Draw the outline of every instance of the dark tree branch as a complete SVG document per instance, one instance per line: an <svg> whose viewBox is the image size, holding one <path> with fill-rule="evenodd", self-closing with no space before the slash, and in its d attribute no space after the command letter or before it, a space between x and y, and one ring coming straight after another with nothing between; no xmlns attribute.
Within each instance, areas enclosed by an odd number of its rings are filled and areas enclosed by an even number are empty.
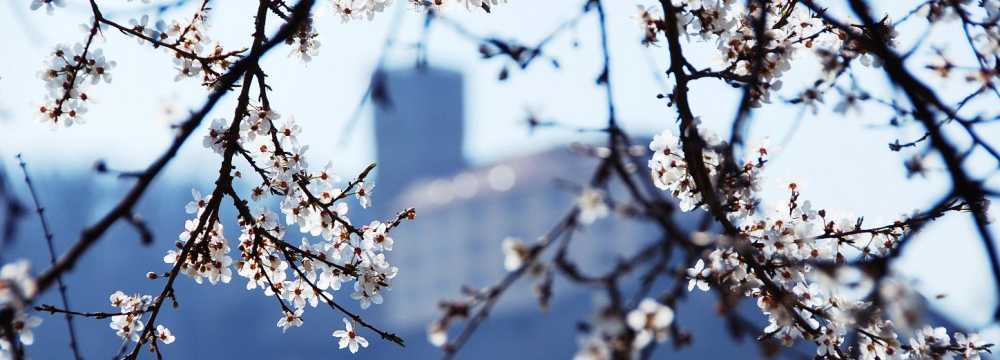
<svg viewBox="0 0 1000 360"><path fill-rule="evenodd" d="M41 204L33 183L30 177L27 169L27 165L19 153L17 159L24 175L24 180L28 188L36 209L42 228L44 237L46 241L50 264L54 265L56 261L56 253L53 241L54 237L44 213L45 208ZM65 317L68 331L70 348L76 360L81 360L83 359L80 353L76 333L71 314L67 313ZM56 280L61 301L65 309L70 307L67 292L67 288L61 276L57 276Z"/></svg>

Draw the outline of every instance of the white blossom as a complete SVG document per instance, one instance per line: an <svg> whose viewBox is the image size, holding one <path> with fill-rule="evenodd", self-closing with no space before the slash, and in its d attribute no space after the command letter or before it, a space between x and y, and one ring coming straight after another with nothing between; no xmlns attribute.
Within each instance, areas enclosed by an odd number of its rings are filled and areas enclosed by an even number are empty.
<svg viewBox="0 0 1000 360"><path fill-rule="evenodd" d="M674 313L672 309L650 298L647 298L642 300L637 308L628 313L626 320L628 326L636 332L635 338L633 344L633 349L642 349L655 339L658 343L664 341L669 335L668 328L674 320Z"/></svg>
<svg viewBox="0 0 1000 360"><path fill-rule="evenodd" d="M277 327L281 328L283 333L287 331L288 328L293 327L298 327L302 325L303 321L301 317L303 313L303 308L299 308L291 312L287 311L283 311L283 316L279 318L277 323Z"/></svg>
<svg viewBox="0 0 1000 360"><path fill-rule="evenodd" d="M345 325L345 330L337 330L333 332L333 336L339 338L339 345L340 349L348 348L351 353L357 353L360 347L367 348L369 344L367 340L356 333L352 324L348 319L344 318L343 321Z"/></svg>
<svg viewBox="0 0 1000 360"><path fill-rule="evenodd" d="M168 328L162 325L157 325L156 329L156 338L160 341L165 344L170 344L174 342L176 338Z"/></svg>
<svg viewBox="0 0 1000 360"><path fill-rule="evenodd" d="M687 269L687 277L689 278L688 287L688 291L692 290L696 287L703 291L708 291L710 287L708 282L706 280L710 274L710 270L705 268L705 264L703 260L699 259L693 268Z"/></svg>
<svg viewBox="0 0 1000 360"><path fill-rule="evenodd" d="M528 253L528 248L518 238L508 237L502 241L502 248L504 256L504 268L508 271L513 271L522 267Z"/></svg>
<svg viewBox="0 0 1000 360"><path fill-rule="evenodd" d="M64 0L32 0L29 8L33 11L38 9L45 5L47 14L52 15L55 7L65 7L66 1Z"/></svg>
<svg viewBox="0 0 1000 360"><path fill-rule="evenodd" d="M605 217L609 214L609 208L605 201L604 194L602 191L594 189L588 187L583 189L576 201L578 210L577 220L581 223L586 225L592 223L598 219Z"/></svg>
<svg viewBox="0 0 1000 360"><path fill-rule="evenodd" d="M23 299L34 296L36 289L35 281L30 274L30 262L27 260L20 260L5 264L0 269L0 305L5 305L12 302L19 302Z"/></svg>
<svg viewBox="0 0 1000 360"><path fill-rule="evenodd" d="M578 338L578 352L574 355L573 360L608 360L612 359L612 353L611 348L605 339L599 335L591 335Z"/></svg>
<svg viewBox="0 0 1000 360"><path fill-rule="evenodd" d="M34 334L32 329L37 327L42 323L42 319L38 317L27 315L23 313L17 313L14 318L11 324L17 339L20 343L26 346L31 346L34 342ZM8 350L6 340L1 345L5 345L2 349Z"/></svg>
<svg viewBox="0 0 1000 360"><path fill-rule="evenodd" d="M387 233L387 225L378 221L374 221L365 227L364 235L364 239L362 243L362 247L367 250L378 251L391 251L393 247L394 241Z"/></svg>
<svg viewBox="0 0 1000 360"><path fill-rule="evenodd" d="M142 318L144 314L152 304L153 298L147 295L137 295L129 296L120 291L117 291L110 296L111 305L119 309L119 313L111 317L110 328L115 330L116 334L124 340L128 340L138 342L139 338L145 327Z"/></svg>

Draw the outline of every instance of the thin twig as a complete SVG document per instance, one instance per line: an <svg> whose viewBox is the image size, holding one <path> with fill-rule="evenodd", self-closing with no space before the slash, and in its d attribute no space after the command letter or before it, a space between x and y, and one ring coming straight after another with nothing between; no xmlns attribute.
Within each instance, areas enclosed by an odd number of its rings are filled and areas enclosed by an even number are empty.
<svg viewBox="0 0 1000 360"><path fill-rule="evenodd" d="M40 221L46 242L51 266L56 264L56 253L53 241L53 234L44 213L45 208L42 206L35 188L27 169L27 165L21 154L16 154L19 164L24 175L24 179L36 208L36 212ZM67 325L69 337L69 344L75 359L79 360L83 359L80 353L76 333L71 314L66 313L65 318ZM57 276L56 280L61 301L65 309L70 308L67 292L67 288L61 276Z"/></svg>

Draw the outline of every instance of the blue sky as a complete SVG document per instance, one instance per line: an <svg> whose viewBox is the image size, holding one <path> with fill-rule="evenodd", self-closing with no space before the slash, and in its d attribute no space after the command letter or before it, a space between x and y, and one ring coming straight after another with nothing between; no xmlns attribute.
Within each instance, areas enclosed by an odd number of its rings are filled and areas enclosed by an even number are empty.
<svg viewBox="0 0 1000 360"><path fill-rule="evenodd" d="M166 124L202 104L206 91L194 81L175 82L170 56L112 31L106 34L105 54L117 62L113 83L94 86L91 95L99 102L91 107L86 124L52 131L31 116L45 89L35 75L47 53L58 43L71 43L85 39L78 27L89 19L89 8L77 1L51 15L27 10L27 2L8 2L0 15L0 27L7 35L8 54L0 63L0 149L5 167L12 169L14 153L24 153L35 167L67 172L87 171L99 157L118 169L145 167L173 138ZM884 127L890 116L884 108L868 107L861 116L844 117L825 111L806 115L797 128L798 107L771 106L754 113L750 139L770 138L772 145L790 139L776 151L768 172L771 205L785 199L777 183L792 178L804 184L803 197L823 208L863 215L869 224L889 221L901 214L924 208L943 194L949 183L943 172L907 180L902 162L910 153L890 153L886 144L900 137L903 141L920 137L919 129L892 129ZM600 127L606 119L602 89L593 86L601 62L595 20L592 16L558 38L546 51L561 62L560 70L541 62L524 71L513 71L508 82L496 82L503 60L480 60L476 45L438 24L429 36L429 64L463 72L466 77L466 152L473 162L481 164L595 138L569 131L549 130L530 135L524 125L526 109L533 109L543 117L579 127ZM399 36L389 52L388 65L398 67L412 66L423 17L406 9L403 0L373 21L340 22L338 17L320 14L317 24L322 44L319 56L307 65L287 56L291 49L279 46L262 62L274 91L271 105L285 117L294 117L304 126L303 142L309 144L313 165L332 160L343 176L352 174L374 159L370 111L366 111L347 144L337 143L345 124L364 91L396 11L402 11ZM957 215L938 220L908 247L897 271L919 280L919 288L929 295L948 294L944 298L930 300L934 306L973 328L986 324L996 300L982 248L967 216ZM637 1L608 2L612 73L619 119L628 133L649 135L675 126L673 110L655 96L661 89L666 49L639 45L640 34L632 18ZM444 12L476 33L534 43L580 10L582 0L523 1L512 0L489 15L457 8ZM740 92L708 79L693 86L692 105L707 126L725 136ZM210 33L228 49L247 45L253 9L236 0L214 1ZM166 176L179 182L213 177L215 154L201 147L198 132L169 167ZM785 77L784 97L792 97L816 74L816 62L804 56ZM887 98L893 95L877 71L862 71L861 81L875 94ZM142 15L117 4L104 5L106 14L122 23ZM997 165L982 154L975 154L968 169L979 175L991 173ZM955 30L940 29L928 34L929 43L957 46ZM688 50L697 63L712 64L711 46L691 46ZM214 117L229 117L234 100L229 97L215 108ZM958 99L968 90L951 84L942 93L945 98ZM911 44L922 34L903 28L901 44ZM166 18L188 18L193 8L189 6L166 14ZM913 1L892 1L892 13L911 9ZM1000 140L1000 131L995 127L982 129L982 135L995 142ZM972 107L996 106L995 99ZM957 133L950 132L958 142L968 142ZM166 106L174 110L172 117L163 113ZM837 12L840 4L829 2Z"/></svg>

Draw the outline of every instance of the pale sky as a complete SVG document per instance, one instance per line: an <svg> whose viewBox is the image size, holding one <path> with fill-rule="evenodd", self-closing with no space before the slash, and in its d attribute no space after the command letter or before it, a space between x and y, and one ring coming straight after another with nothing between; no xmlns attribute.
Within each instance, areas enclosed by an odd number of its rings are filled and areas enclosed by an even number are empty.
<svg viewBox="0 0 1000 360"><path fill-rule="evenodd" d="M0 61L0 162L11 170L14 153L24 153L37 169L46 167L68 172L87 171L99 157L118 169L142 168L163 151L172 138L166 124L179 120L185 111L200 107L207 92L192 80L174 82L171 56L109 30L104 54L117 62L112 83L93 86L89 92L98 103L91 106L87 123L53 131L33 119L33 112L44 93L43 83L35 77L47 53L58 43L75 43L86 36L78 27L89 19L89 8L79 0L52 16L27 10L28 1L10 2L0 14L0 28L6 35L7 54ZM750 139L770 138L772 146L791 139L775 153L765 176L773 181L765 201L773 206L786 199L776 184L791 178L804 184L803 198L822 208L865 216L867 224L884 223L903 213L927 207L945 192L949 183L944 172L907 180L902 162L911 152L891 153L886 144L898 138L904 142L921 136L919 129L898 130L884 127L890 116L883 108L867 107L862 116L842 117L827 111L806 115L793 133L799 108L771 106L754 113ZM540 131L531 136L523 125L527 107L547 118L581 127L601 127L606 119L602 90L593 85L601 64L595 17L590 16L545 49L562 63L559 71L541 61L524 72L515 69L506 83L495 81L504 61L479 59L478 47L440 24L433 27L429 44L429 64L459 71L466 75L466 152L473 162L481 164L581 141L595 140L570 131ZM332 160L342 174L349 176L374 159L370 111L366 111L346 147L337 143L345 123L362 95L396 11L404 11L398 38L389 55L390 66L413 66L413 46L421 31L422 17L399 4L371 22L359 21L344 24L334 15L316 19L322 45L319 56L307 65L288 57L289 47L277 47L262 61L273 89L272 106L285 117L295 117L305 129L301 141L309 145L313 165ZM948 294L945 298L929 300L935 307L973 329L987 323L996 300L983 249L967 215L951 215L930 225L907 249L898 271L919 280L919 288L927 295ZM629 133L649 135L676 126L674 112L654 96L661 91L656 76L666 68L666 49L639 45L640 32L631 17L640 1L608 1L612 75L619 121ZM579 11L583 0L511 1L488 15L458 7L444 13L476 32L533 44ZM710 79L694 84L691 104L706 125L726 137L740 92ZM248 45L253 10L243 0L213 0L210 34L229 50ZM216 155L200 145L203 132L197 132L166 171L166 178L189 182L214 176ZM793 97L816 72L815 62L805 56L785 77L784 98ZM892 97L877 71L867 71L861 82L879 97ZM122 23L142 14L122 11L124 2L102 1L107 15ZM982 154L975 154L968 169L977 175L991 172L998 166ZM939 30L929 34L929 43L957 46L955 31ZM714 64L709 45L686 48L701 66ZM227 97L210 117L230 117L234 100ZM968 89L952 87L941 93L947 99L959 99ZM166 19L190 17L192 5L164 15ZM1000 143L1000 128L982 129L981 136ZM921 33L903 29L901 44L911 44ZM910 8L915 1L893 1L895 14ZM169 119L162 110L169 104L176 113ZM958 141L968 141L957 132L949 132ZM981 109L997 105L974 104ZM835 11L842 5L829 1Z"/></svg>

